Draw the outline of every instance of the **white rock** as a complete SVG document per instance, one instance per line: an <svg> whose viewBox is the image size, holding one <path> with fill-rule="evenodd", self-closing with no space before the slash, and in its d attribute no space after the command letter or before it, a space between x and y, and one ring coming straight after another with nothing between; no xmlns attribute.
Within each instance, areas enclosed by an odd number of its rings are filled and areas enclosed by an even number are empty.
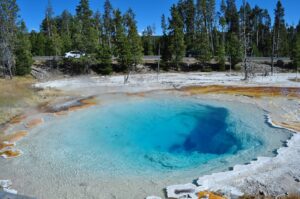
<svg viewBox="0 0 300 199"><path fill-rule="evenodd" d="M153 196L150 196L146 197L146 199L161 199L161 197Z"/></svg>
<svg viewBox="0 0 300 199"><path fill-rule="evenodd" d="M15 194L16 195L18 193L17 190L5 188L3 188L3 191L11 194Z"/></svg>
<svg viewBox="0 0 300 199"><path fill-rule="evenodd" d="M196 199L198 198L196 194L196 185L192 184L193 183L187 183L189 184L178 185L174 185L166 187L167 193L168 198L174 198L178 199L183 198L189 198Z"/></svg>
<svg viewBox="0 0 300 199"><path fill-rule="evenodd" d="M11 180L0 180L0 188L2 188L2 189L10 187L12 184Z"/></svg>

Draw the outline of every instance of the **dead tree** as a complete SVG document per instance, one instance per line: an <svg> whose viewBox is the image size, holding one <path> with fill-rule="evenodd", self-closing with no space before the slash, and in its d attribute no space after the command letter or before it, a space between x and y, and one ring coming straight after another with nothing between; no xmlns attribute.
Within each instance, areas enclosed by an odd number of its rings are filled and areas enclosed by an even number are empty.
<svg viewBox="0 0 300 199"><path fill-rule="evenodd" d="M158 59L157 72L157 82L159 80L160 66L161 55L160 48L160 44L159 42L158 55Z"/></svg>
<svg viewBox="0 0 300 199"><path fill-rule="evenodd" d="M243 59L244 71L245 75L244 80L248 80L249 76L248 72L247 57L247 53L248 45L246 31L246 0L243 0L243 6L244 10L243 17L243 37L242 35L243 43L244 52Z"/></svg>
<svg viewBox="0 0 300 199"><path fill-rule="evenodd" d="M275 49L275 27L273 28L272 43L272 47L271 62L271 75L273 75L274 69L274 63Z"/></svg>
<svg viewBox="0 0 300 199"><path fill-rule="evenodd" d="M15 65L14 56L11 50L9 50L11 49L7 47L5 48L4 48L2 60L4 67L5 67L8 74L11 80L13 77L13 73Z"/></svg>
<svg viewBox="0 0 300 199"><path fill-rule="evenodd" d="M124 76L124 84L126 84L130 81L129 80L131 73L132 70L130 66L130 69L128 69L126 74Z"/></svg>
<svg viewBox="0 0 300 199"><path fill-rule="evenodd" d="M1 24L0 39L0 51L1 49L0 56L2 57L0 57L2 65L4 68L4 76L7 75L12 79L13 75L13 69L15 64L13 52L13 47L11 43L13 42L8 40L10 40L10 37L9 32L5 32L6 28L5 29L5 24Z"/></svg>
<svg viewBox="0 0 300 199"><path fill-rule="evenodd" d="M18 8L15 0L1 0L0 3L0 62L5 69L5 73L9 75L11 79L12 78L15 64L14 53L13 55L15 44L15 40L17 29L16 23L17 17Z"/></svg>

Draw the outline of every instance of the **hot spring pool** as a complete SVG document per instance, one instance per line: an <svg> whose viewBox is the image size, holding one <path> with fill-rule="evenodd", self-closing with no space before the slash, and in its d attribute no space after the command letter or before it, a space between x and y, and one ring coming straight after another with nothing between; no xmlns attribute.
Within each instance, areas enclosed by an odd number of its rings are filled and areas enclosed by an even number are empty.
<svg viewBox="0 0 300 199"><path fill-rule="evenodd" d="M29 194L38 192L42 195L49 192L38 191L48 186L81 186L83 180L86 185L92 182L96 185L108 186L102 191L119 192L106 184L112 183L117 184L117 181L134 183L135 178L139 179L133 189L142 189L143 179L151 186L158 188L173 183L190 182L201 175L219 171L224 171L236 164L244 164L259 156L273 156L275 150L282 146L282 142L288 139L292 135L286 130L274 128L266 123L265 112L255 106L240 103L204 100L189 97L167 96L149 96L144 98L124 97L103 103L98 106L72 113L49 121L32 131L29 137L20 142L19 147L24 152L23 156L15 160L14 165L20 169L11 174L25 179L32 184L32 188L24 187Z"/></svg>
<svg viewBox="0 0 300 199"><path fill-rule="evenodd" d="M218 161L229 159L235 156L249 161L260 155L273 155L274 150L282 145L282 141L287 140L289 134L281 130L273 128L266 124L263 112L249 105L244 107L240 104L236 105L228 103L216 102L208 102L185 98L155 98L150 98L119 101L109 104L74 113L57 121L50 123L40 129L39 142L43 144L39 150L66 166L73 167L77 165L82 169L108 171L131 173L139 171L153 170L157 172L161 172L199 168L217 159Z"/></svg>

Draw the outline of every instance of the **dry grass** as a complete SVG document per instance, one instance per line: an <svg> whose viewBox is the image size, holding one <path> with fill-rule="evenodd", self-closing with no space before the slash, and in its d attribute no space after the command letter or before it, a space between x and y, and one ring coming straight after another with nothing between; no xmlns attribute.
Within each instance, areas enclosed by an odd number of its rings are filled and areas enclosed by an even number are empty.
<svg viewBox="0 0 300 199"><path fill-rule="evenodd" d="M55 98L62 94L56 90L37 90L32 88L32 84L33 84L37 81L30 76L25 77L16 77L11 80L5 79L0 79L0 124L8 122L19 122L23 116L21 115L26 108L35 107L41 103L45 103Z"/></svg>
<svg viewBox="0 0 300 199"><path fill-rule="evenodd" d="M16 77L12 80L0 79L0 93L1 91L0 100L0 106L12 106L19 102L23 99L31 98L33 94L33 90L29 87L36 81L32 78L30 77Z"/></svg>
<svg viewBox="0 0 300 199"><path fill-rule="evenodd" d="M32 83L34 83L34 79L30 77L16 77L12 80L0 79L0 94L1 92L0 99L0 124L5 122L12 117L21 113L23 108L31 104L35 97L34 96L34 92L31 88Z"/></svg>
<svg viewBox="0 0 300 199"><path fill-rule="evenodd" d="M239 95L258 98L261 97L278 97L282 96L290 98L300 98L300 88L288 87L283 88L281 87L245 87L225 86L221 86L213 85L211 86L197 86L185 87L181 89L183 91L188 93L192 95L203 94L224 94Z"/></svg>

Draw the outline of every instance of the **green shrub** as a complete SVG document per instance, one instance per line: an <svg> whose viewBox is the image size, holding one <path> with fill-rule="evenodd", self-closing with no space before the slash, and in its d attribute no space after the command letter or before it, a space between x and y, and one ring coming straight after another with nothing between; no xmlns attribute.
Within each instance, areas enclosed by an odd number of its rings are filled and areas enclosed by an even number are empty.
<svg viewBox="0 0 300 199"><path fill-rule="evenodd" d="M276 67L283 68L284 67L284 63L283 60L278 60L276 64L278 66Z"/></svg>
<svg viewBox="0 0 300 199"><path fill-rule="evenodd" d="M97 61L97 63L93 66L93 70L98 73L104 75L108 75L112 73L113 72L112 63L112 55L110 50L108 46L104 47L99 47L96 52L95 57Z"/></svg>
<svg viewBox="0 0 300 199"><path fill-rule="evenodd" d="M60 65L60 69L64 71L63 72L72 74L73 75L85 74L89 73L91 67L97 63L93 57L94 56L83 56L80 58L64 58L59 65Z"/></svg>
<svg viewBox="0 0 300 199"><path fill-rule="evenodd" d="M242 67L240 63L235 65L234 65L233 69L236 71L241 71Z"/></svg>
<svg viewBox="0 0 300 199"><path fill-rule="evenodd" d="M22 21L17 34L16 48L15 53L16 59L16 63L15 74L19 76L21 76L29 74L31 71L31 66L33 63L31 51L31 44L29 38L27 34L25 23Z"/></svg>
<svg viewBox="0 0 300 199"><path fill-rule="evenodd" d="M202 69L202 72L212 72L212 68L209 66L205 67Z"/></svg>

